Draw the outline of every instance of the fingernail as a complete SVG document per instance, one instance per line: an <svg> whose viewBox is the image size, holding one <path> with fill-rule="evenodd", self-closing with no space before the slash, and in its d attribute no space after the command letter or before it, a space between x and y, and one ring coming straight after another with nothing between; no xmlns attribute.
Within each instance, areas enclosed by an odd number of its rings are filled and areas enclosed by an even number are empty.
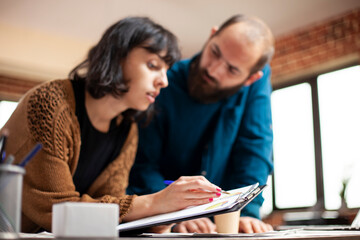
<svg viewBox="0 0 360 240"><path fill-rule="evenodd" d="M212 202L213 200L213 198L209 198L209 201Z"/></svg>
<svg viewBox="0 0 360 240"><path fill-rule="evenodd" d="M216 188L216 190L220 192L222 190L220 188Z"/></svg>
<svg viewBox="0 0 360 240"><path fill-rule="evenodd" d="M217 196L221 196L221 193L216 193Z"/></svg>

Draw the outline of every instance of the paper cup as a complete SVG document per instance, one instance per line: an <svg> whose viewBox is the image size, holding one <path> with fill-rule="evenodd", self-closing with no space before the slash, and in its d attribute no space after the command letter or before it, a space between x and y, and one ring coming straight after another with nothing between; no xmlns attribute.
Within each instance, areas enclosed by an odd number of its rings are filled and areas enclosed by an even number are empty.
<svg viewBox="0 0 360 240"><path fill-rule="evenodd" d="M240 210L238 211L232 212L224 214L216 215L214 217L215 222L218 234L219 233L227 233L234 234L238 233L240 216Z"/></svg>

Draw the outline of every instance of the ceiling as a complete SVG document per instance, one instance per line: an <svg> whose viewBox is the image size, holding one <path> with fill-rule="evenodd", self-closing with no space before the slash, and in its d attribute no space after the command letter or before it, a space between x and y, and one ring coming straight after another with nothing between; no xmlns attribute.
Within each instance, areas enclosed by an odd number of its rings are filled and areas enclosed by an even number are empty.
<svg viewBox="0 0 360 240"><path fill-rule="evenodd" d="M230 16L237 13L241 13L258 16L268 23L274 34L278 36L342 13L349 10L360 6L360 0L221 0L100 0L0 0L0 23L33 29L87 41L96 42L105 29L114 22L126 16L133 15L139 15L148 16L170 29L178 36L184 56L189 56L200 49L210 33L211 27L221 23Z"/></svg>
<svg viewBox="0 0 360 240"><path fill-rule="evenodd" d="M136 15L147 16L174 32L178 36L183 58L189 57L200 50L207 39L213 26L219 25L232 15L239 13L258 16L268 24L276 37L296 31L354 9L360 7L360 0L203 0L0 0L0 75L10 76L41 81L65 77L71 69L84 59L89 48L97 42L106 28L123 17Z"/></svg>

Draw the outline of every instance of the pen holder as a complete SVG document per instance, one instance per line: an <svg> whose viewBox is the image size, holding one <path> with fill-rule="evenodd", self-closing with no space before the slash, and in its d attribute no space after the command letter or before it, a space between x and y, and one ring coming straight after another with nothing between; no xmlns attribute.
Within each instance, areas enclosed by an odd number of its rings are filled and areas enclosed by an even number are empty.
<svg viewBox="0 0 360 240"><path fill-rule="evenodd" d="M15 239L20 231L21 210L22 194L23 176L25 173L25 169L21 167L13 165L7 164L0 164L0 239L4 238L8 239L14 237Z"/></svg>

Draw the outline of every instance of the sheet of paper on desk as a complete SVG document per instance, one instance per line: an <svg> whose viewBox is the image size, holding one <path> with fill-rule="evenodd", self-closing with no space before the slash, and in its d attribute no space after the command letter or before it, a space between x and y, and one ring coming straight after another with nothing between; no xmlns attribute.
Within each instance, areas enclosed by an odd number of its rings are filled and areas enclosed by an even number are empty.
<svg viewBox="0 0 360 240"><path fill-rule="evenodd" d="M141 237L164 238L227 238L234 238L238 239L245 238L264 238L264 239L268 238L273 239L273 238L280 239L293 239L300 238L315 239L321 237L351 236L360 236L360 232L356 231L336 231L332 232L324 231L312 231L297 229L291 229L289 230L273 231L262 233L246 233L230 234L208 233L165 233L161 234L151 233L144 233L138 236Z"/></svg>
<svg viewBox="0 0 360 240"><path fill-rule="evenodd" d="M119 231L135 229L141 227L147 227L149 224L154 225L159 223L163 223L167 221L175 221L179 219L183 219L187 217L192 217L205 214L217 212L217 211L229 209L241 201L245 201L245 199L254 189L258 187L258 184L254 184L249 186L228 191L231 194L223 194L218 198L214 199L214 201L209 203L197 206L187 208L179 211L163 214L158 215L137 220L125 223L118 225L117 230Z"/></svg>

